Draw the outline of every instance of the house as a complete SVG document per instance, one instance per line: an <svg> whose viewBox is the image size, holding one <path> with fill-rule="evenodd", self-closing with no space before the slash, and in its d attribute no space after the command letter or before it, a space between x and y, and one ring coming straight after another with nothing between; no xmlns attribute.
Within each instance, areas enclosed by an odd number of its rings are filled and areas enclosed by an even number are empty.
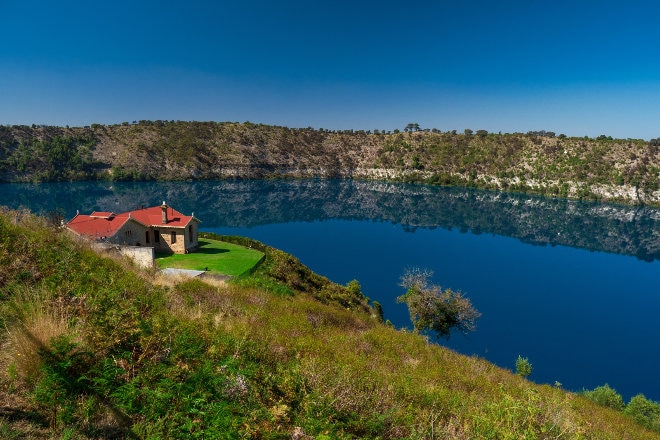
<svg viewBox="0 0 660 440"><path fill-rule="evenodd" d="M192 215L186 216L170 207L163 201L162 205L139 209L117 214L110 212L94 212L89 215L78 214L66 225L68 229L81 236L93 239L97 241L119 245L153 247L156 252L186 253L198 249L198 228L200 221Z"/></svg>

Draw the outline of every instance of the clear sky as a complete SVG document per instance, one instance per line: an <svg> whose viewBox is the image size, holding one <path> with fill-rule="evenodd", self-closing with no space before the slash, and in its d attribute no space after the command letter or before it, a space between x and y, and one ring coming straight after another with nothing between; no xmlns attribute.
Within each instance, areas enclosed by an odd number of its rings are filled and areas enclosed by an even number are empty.
<svg viewBox="0 0 660 440"><path fill-rule="evenodd" d="M84 125L149 119L250 122L331 129L401 129L410 122L442 130L485 129L492 132L544 130L576 136L605 134L621 138L660 138L660 2L628 0L482 1L478 0L394 1L327 0L153 1L68 1L0 0L0 124Z"/></svg>

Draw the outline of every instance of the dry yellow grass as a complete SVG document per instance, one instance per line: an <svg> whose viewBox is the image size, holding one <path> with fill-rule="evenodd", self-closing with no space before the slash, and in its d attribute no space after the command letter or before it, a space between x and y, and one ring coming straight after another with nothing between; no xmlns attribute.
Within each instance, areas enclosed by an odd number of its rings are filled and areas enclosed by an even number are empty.
<svg viewBox="0 0 660 440"><path fill-rule="evenodd" d="M49 349L51 341L55 338L65 335L71 336L76 334L69 324L70 316L66 306L60 302L48 300L46 293L40 290L32 290L26 289L12 299L12 308L13 315L9 320L7 327L6 349L2 357L2 371L14 370L23 380L32 381L38 376L42 362L41 351Z"/></svg>

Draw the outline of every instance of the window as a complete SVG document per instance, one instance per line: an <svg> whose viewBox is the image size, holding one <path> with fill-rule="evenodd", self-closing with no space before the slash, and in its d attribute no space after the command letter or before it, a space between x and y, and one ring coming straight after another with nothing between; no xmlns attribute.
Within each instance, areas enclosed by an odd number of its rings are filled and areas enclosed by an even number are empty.
<svg viewBox="0 0 660 440"><path fill-rule="evenodd" d="M159 243L160 241L160 234L158 229L154 230L154 241L155 243Z"/></svg>
<svg viewBox="0 0 660 440"><path fill-rule="evenodd" d="M125 233L125 237L130 238L132 235L132 231L130 230L126 230Z"/></svg>
<svg viewBox="0 0 660 440"><path fill-rule="evenodd" d="M193 234L193 228L191 224L189 227L189 238L190 242L192 242L194 241Z"/></svg>
<svg viewBox="0 0 660 440"><path fill-rule="evenodd" d="M145 231L145 241L146 243L150 243L149 231Z"/></svg>
<svg viewBox="0 0 660 440"><path fill-rule="evenodd" d="M176 239L177 235L176 236L176 231L173 231L171 234L171 242L172 244L176 243Z"/></svg>

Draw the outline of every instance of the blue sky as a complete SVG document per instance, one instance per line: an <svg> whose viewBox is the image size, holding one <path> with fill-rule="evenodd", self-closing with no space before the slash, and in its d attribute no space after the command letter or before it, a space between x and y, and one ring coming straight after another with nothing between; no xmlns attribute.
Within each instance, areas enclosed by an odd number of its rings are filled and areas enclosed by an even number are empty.
<svg viewBox="0 0 660 440"><path fill-rule="evenodd" d="M653 1L486 1L472 0L400 2L390 1L196 1L123 1L105 2L0 0L0 124L84 125L150 119L253 122L291 126L337 129L400 129L410 122L443 130L484 129L495 132L546 130L577 136L604 134L622 138L660 137L660 6Z"/></svg>

